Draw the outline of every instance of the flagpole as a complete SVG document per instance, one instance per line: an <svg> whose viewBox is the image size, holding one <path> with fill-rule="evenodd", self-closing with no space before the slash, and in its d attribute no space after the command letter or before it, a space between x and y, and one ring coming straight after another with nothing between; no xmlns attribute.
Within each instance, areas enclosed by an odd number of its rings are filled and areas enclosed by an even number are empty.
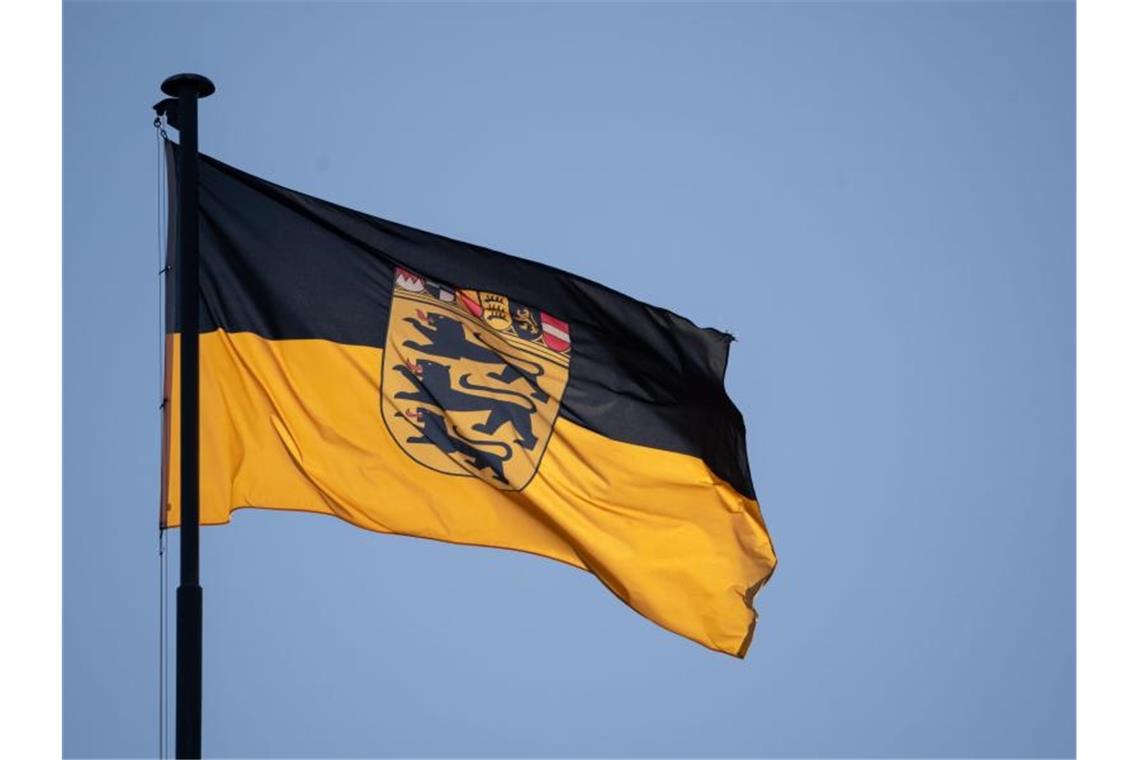
<svg viewBox="0 0 1140 760"><path fill-rule="evenodd" d="M199 367L198 134L198 100L212 94L216 88L209 79L198 74L184 73L169 77L161 85L162 92L177 100L177 116L179 133L178 190L178 245L174 271L179 284L181 389L180 394L180 482L180 580L177 592L176 718L176 758L201 758L202 677L202 591L199 574Z"/></svg>

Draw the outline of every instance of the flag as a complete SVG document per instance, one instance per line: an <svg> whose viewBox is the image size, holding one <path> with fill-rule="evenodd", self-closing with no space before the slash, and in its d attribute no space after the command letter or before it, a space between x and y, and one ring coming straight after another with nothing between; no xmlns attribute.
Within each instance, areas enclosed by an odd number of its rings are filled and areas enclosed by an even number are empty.
<svg viewBox="0 0 1140 760"><path fill-rule="evenodd" d="M292 191L203 155L199 156L200 318L200 523L226 524L234 510L247 507L324 513L373 531L535 553L589 571L633 609L661 626L716 650L744 657L754 629L753 597L775 569L776 558L755 497L746 456L744 422L722 386L731 337L559 269L384 220ZM176 268L168 281L167 376L162 525L179 525L179 335ZM176 167L177 145L167 142L168 166Z"/></svg>

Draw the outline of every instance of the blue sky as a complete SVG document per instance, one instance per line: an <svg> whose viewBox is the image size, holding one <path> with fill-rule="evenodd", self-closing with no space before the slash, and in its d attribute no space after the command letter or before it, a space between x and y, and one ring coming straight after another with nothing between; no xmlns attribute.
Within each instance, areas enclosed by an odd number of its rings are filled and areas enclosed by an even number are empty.
<svg viewBox="0 0 1140 760"><path fill-rule="evenodd" d="M736 335L726 384L747 419L754 481L782 564L756 602L761 621L746 661L715 655L636 616L587 574L537 557L377 535L320 516L243 510L231 525L204 530L206 753L230 756L1062 756L1074 753L1074 21L1072 3L544 4L66 4L64 36L64 752L69 756L147 756L157 752L158 562L158 383L156 150L149 108L165 75L188 69L211 75L220 89L202 105L202 150L268 179L348 206L569 269Z"/></svg>

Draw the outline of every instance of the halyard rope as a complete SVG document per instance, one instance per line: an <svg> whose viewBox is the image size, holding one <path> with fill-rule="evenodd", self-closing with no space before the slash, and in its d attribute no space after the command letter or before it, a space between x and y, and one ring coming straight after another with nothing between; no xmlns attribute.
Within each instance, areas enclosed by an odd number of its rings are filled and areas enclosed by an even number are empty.
<svg viewBox="0 0 1140 760"><path fill-rule="evenodd" d="M165 341L164 276L166 272L165 252L166 228L166 195L164 191L164 144L165 133L160 118L154 120L157 151L157 187L158 281L158 382L160 403L159 408L159 456L161 460L163 448L163 418L165 403ZM158 728L159 758L167 758L167 711L166 707L167 687L167 603L166 599L167 571L166 536L160 518L158 544L159 566L159 621ZM162 479L160 475L159 484L159 515L165 506L162 502ZM159 461L159 472L162 472L163 463Z"/></svg>

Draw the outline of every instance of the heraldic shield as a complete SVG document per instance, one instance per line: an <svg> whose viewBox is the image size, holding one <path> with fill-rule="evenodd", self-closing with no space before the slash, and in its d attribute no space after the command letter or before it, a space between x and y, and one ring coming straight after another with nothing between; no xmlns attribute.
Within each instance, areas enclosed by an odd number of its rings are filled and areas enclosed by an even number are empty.
<svg viewBox="0 0 1140 760"><path fill-rule="evenodd" d="M479 478L502 490L523 490L536 472L551 435L568 380L571 349L569 325L539 310L495 293L458 289L435 283L405 269L396 268L380 387L382 418L403 452L424 466L445 474Z"/></svg>

